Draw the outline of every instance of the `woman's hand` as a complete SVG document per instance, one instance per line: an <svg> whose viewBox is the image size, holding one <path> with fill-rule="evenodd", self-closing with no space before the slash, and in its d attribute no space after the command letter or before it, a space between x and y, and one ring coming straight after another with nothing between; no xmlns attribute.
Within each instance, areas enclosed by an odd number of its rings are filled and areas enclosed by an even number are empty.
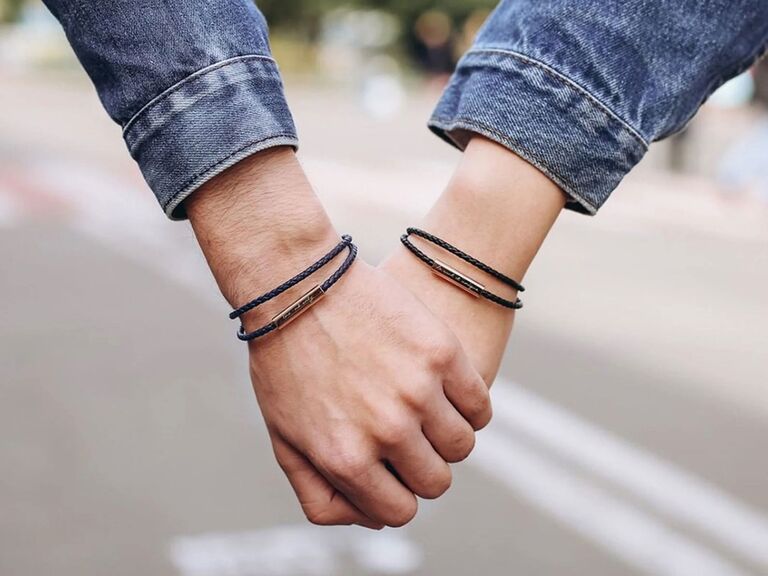
<svg viewBox="0 0 768 576"><path fill-rule="evenodd" d="M358 260L323 300L286 328L249 344L252 381L279 463L287 475L309 520L318 524L358 524L374 528L403 525L415 517L418 496L435 499L452 483L449 463L463 460L474 447L474 431L486 425L491 417L487 387L462 350L457 338L417 298L386 274ZM200 189L185 205L196 234L224 296L235 308L296 274L340 241L290 150L280 149L262 153L235 166ZM304 284L243 318L247 330L256 329L320 277L330 274L334 263Z"/></svg>
<svg viewBox="0 0 768 576"><path fill-rule="evenodd" d="M538 170L502 146L477 135L469 144L460 165L445 192L420 227L442 238L489 265L515 279L522 280L528 268L565 203L565 197L558 187ZM473 363L490 387L495 378L513 325L514 312L481 298L476 298L436 277L425 265L401 246L381 265L382 269L409 289L456 334ZM484 284L492 291L509 299L517 297L510 288L432 245L420 244L426 252L438 256L452 266Z"/></svg>

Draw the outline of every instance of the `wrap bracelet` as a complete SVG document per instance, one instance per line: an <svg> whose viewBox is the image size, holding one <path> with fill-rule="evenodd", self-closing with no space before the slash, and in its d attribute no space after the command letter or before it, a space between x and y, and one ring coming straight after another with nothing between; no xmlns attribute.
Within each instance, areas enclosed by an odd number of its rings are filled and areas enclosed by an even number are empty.
<svg viewBox="0 0 768 576"><path fill-rule="evenodd" d="M321 284L316 285L279 313L266 325L255 331L247 333L242 323L237 335L238 339L246 342L258 339L284 327L297 318L322 299L325 295L341 278L350 268L356 259L358 252L357 246L352 243L352 237L344 234L340 243L319 260L300 273L269 292L255 299L230 313L229 317L234 320L281 295L327 265L344 250L348 250L348 255L336 271Z"/></svg>
<svg viewBox="0 0 768 576"><path fill-rule="evenodd" d="M515 310L523 308L523 303L518 297L515 301L505 299L487 290L483 284L436 258L431 257L414 245L410 237L415 236L441 248L519 292L524 292L525 288L520 283L487 265L440 238L417 228L408 228L407 233L402 236L401 241L406 248L418 258L432 269L437 276L462 289L475 297L482 297L501 306Z"/></svg>

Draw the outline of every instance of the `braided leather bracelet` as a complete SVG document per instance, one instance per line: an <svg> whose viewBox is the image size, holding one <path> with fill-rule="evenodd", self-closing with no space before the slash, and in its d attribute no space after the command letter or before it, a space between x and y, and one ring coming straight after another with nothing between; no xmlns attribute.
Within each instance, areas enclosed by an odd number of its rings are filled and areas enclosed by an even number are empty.
<svg viewBox="0 0 768 576"><path fill-rule="evenodd" d="M352 236L344 235L341 242L319 260L300 273L271 291L230 313L230 319L239 318L248 312L274 299L324 267L343 251L347 249L349 254L339 268L326 280L321 284L314 287L273 318L267 325L251 333L246 333L244 326L241 326L237 336L242 341L252 341L284 327L320 300L341 278L349 269L356 259L358 252L357 246L352 243Z"/></svg>
<svg viewBox="0 0 768 576"><path fill-rule="evenodd" d="M410 236L417 236L445 250L478 269L490 275L519 292L524 292L525 288L520 283L487 265L445 241L435 236L417 228L408 228L406 234L401 237L402 244L418 258L432 269L435 274L475 296L482 297L501 306L512 309L521 309L524 305L519 298L513 301L505 299L487 290L482 284L453 268L436 258L430 257L411 242Z"/></svg>

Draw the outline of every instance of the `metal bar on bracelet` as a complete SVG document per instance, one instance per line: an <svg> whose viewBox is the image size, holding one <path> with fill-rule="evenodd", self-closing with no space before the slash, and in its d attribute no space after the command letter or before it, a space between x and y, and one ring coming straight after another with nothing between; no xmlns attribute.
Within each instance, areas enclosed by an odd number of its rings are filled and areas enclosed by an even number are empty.
<svg viewBox="0 0 768 576"><path fill-rule="evenodd" d="M460 288L477 299L481 297L477 290L485 290L485 286L441 261L435 258L432 264L432 270L435 275L444 280Z"/></svg>
<svg viewBox="0 0 768 576"><path fill-rule="evenodd" d="M525 287L515 280L489 266L442 239L421 229L411 227L407 229L407 236L413 235L421 238L452 254L476 268L495 278L519 292L525 292Z"/></svg>
<svg viewBox="0 0 768 576"><path fill-rule="evenodd" d="M506 308L517 310L523 307L522 301L518 298L511 300L505 299L489 291L483 285L472 278L437 259L428 255L411 242L410 235L414 234L450 252L476 268L488 273L514 288L520 290L525 290L517 282L507 277L444 241L421 230L409 228L401 238L402 244L416 257L431 268L432 272L440 278L467 292L476 297L481 297Z"/></svg>
<svg viewBox="0 0 768 576"><path fill-rule="evenodd" d="M349 253L337 270L321 284L315 286L274 317L268 324L253 332L247 333L242 323L237 335L241 341L251 341L261 338L274 331L282 329L318 303L352 266L358 254L358 249L350 236L344 236L340 244L317 262L287 282L234 312L231 317L236 318L271 300L297 284L326 265L343 250L347 249Z"/></svg>
<svg viewBox="0 0 768 576"><path fill-rule="evenodd" d="M325 296L325 292L321 285L316 285L290 305L274 317L272 320L278 330L282 329L296 319L302 314L308 310Z"/></svg>

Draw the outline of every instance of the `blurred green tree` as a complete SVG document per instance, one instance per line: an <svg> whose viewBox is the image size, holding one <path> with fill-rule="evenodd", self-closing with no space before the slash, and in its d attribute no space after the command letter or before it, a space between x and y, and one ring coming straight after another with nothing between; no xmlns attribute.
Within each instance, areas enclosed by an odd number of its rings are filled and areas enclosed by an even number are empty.
<svg viewBox="0 0 768 576"><path fill-rule="evenodd" d="M461 22L478 9L492 9L497 4L497 0L256 0L256 3L263 12L272 26L290 29L304 33L316 30L322 15L331 9L344 7L355 8L368 8L384 10L398 17L404 24L403 29L406 35L412 30L413 24L420 15L429 10L438 10L447 14L457 23Z"/></svg>
<svg viewBox="0 0 768 576"><path fill-rule="evenodd" d="M13 22L17 20L20 14L22 7L26 0L0 0L0 22Z"/></svg>

